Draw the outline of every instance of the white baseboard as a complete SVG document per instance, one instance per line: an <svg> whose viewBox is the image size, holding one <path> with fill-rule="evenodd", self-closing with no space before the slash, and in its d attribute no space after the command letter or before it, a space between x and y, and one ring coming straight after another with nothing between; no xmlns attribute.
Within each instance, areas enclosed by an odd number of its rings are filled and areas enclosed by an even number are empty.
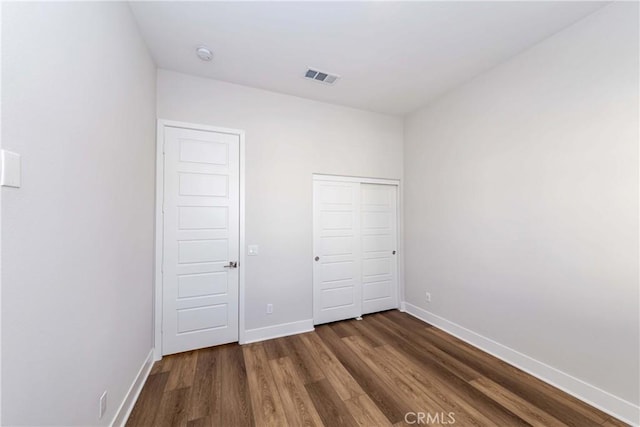
<svg viewBox="0 0 640 427"><path fill-rule="evenodd" d="M244 336L244 341L240 344L246 344L276 338L313 331L314 329L313 318L305 320L281 324L260 328L246 330Z"/></svg>
<svg viewBox="0 0 640 427"><path fill-rule="evenodd" d="M142 389L148 377L154 362L154 351L152 348L140 369L128 391L123 401L118 409L114 418L110 425L112 427L124 427L128 419Z"/></svg>
<svg viewBox="0 0 640 427"><path fill-rule="evenodd" d="M640 424L640 407L592 385L517 351L448 320L404 301L401 305L403 311L452 335L492 355L589 404L623 421L636 426Z"/></svg>

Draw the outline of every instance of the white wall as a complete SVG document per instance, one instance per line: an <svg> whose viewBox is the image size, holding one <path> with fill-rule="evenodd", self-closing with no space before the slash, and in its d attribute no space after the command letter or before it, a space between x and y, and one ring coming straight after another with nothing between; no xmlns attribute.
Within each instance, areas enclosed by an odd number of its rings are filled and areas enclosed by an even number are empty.
<svg viewBox="0 0 640 427"><path fill-rule="evenodd" d="M636 405L639 400L638 154L639 126L638 91L638 3L618 3L606 7L408 117L405 122L405 204L406 302L507 346ZM425 302L425 292L431 292L432 303Z"/></svg>
<svg viewBox="0 0 640 427"><path fill-rule="evenodd" d="M2 421L2 297L2 262L1 247L2 235L1 231L2 227L2 222L1 218L2 210L2 191L0 191L0 425L2 424L1 419ZM0 65L0 149L2 149L2 68ZM3 2L0 1L0 59L2 55L2 16Z"/></svg>
<svg viewBox="0 0 640 427"><path fill-rule="evenodd" d="M23 155L22 189L2 188L2 340L3 425L104 425L109 424L152 346L151 308L152 298L155 143L155 67L144 46L126 3L4 3L2 29L3 147ZM108 390L108 411L103 419L98 421L98 400L103 390Z"/></svg>
<svg viewBox="0 0 640 427"><path fill-rule="evenodd" d="M312 319L312 173L321 173L399 179L402 174L402 120L394 117L351 109L212 80L194 77L159 69L158 80L158 118L246 130L246 243L260 245L260 256L247 257L246 284L246 330ZM273 314L266 315L266 303L273 303Z"/></svg>

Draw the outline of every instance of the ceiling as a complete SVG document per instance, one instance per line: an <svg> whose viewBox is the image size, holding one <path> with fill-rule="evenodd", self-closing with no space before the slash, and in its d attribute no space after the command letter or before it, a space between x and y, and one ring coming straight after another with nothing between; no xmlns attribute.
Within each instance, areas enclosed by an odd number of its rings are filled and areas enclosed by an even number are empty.
<svg viewBox="0 0 640 427"><path fill-rule="evenodd" d="M250 2L173 2L132 2L131 7L157 65L162 68L331 103L390 114L403 115L429 103L433 99L584 17L607 3L601 2ZM342 76L333 86L302 78L308 66ZM204 44L214 51L214 61L204 63L195 56L195 48Z"/></svg>

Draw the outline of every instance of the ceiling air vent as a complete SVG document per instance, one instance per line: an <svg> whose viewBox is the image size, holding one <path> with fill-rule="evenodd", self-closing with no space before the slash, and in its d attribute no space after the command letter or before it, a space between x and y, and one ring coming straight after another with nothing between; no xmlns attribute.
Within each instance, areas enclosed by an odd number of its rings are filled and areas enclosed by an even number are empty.
<svg viewBox="0 0 640 427"><path fill-rule="evenodd" d="M338 80L339 76L316 70L316 69L309 68L305 74L305 78L319 82L327 84L334 84Z"/></svg>

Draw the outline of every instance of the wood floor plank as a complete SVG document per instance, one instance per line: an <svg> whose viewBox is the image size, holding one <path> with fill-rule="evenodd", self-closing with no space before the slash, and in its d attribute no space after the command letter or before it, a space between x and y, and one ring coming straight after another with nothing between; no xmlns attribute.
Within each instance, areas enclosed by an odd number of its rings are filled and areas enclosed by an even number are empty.
<svg viewBox="0 0 640 427"><path fill-rule="evenodd" d="M328 380L324 379L316 382L306 384L305 387L309 394L321 418L324 425L328 427L338 426L345 427L357 427L358 424L348 410L344 402L340 399L332 388Z"/></svg>
<svg viewBox="0 0 640 427"><path fill-rule="evenodd" d="M432 328L433 325L422 321L413 316L412 316L407 313L403 313L399 311L395 310L391 310L379 314L384 314L388 319L393 320L405 325L408 329Z"/></svg>
<svg viewBox="0 0 640 427"><path fill-rule="evenodd" d="M424 339L423 334L426 333L426 328L417 328L413 325L404 323L404 325L397 323L389 316L375 316L373 320L374 324L378 325L383 324L382 328L390 331L399 338L403 339L408 343L423 350L429 354L431 360L450 372L459 377L465 381L469 381L481 377L480 373L466 365L431 343Z"/></svg>
<svg viewBox="0 0 640 427"><path fill-rule="evenodd" d="M246 363L247 376L250 390L251 401L256 424L263 426L272 426L276 427L288 425L280 395L279 395L269 364L268 358L263 345L259 343L247 345L243 347L243 352Z"/></svg>
<svg viewBox="0 0 640 427"><path fill-rule="evenodd" d="M491 399L484 396L469 384L458 381L449 382L442 380L430 370L416 364L397 350L390 346L383 346L376 349L378 353L385 363L393 366L415 381L417 386L439 403L446 413L453 412L459 423L472 424L477 420L480 424L517 427L515 426L525 426L529 424ZM467 421L469 417L473 418Z"/></svg>
<svg viewBox="0 0 640 427"><path fill-rule="evenodd" d="M468 403L456 392L455 387L451 387L447 384L438 380L437 377L429 375L429 371L425 371L398 353L393 351L391 347L387 346L378 347L377 353L380 357L382 363L389 365L407 380L411 386L428 396L440 406L444 410L439 414L455 414L456 422L469 426L496 426L500 424L497 421ZM514 426L518 424L515 417L510 421L509 425Z"/></svg>
<svg viewBox="0 0 640 427"><path fill-rule="evenodd" d="M161 401L169 374L168 372L160 372L153 375L149 375L145 384L131 413L127 422L127 426L138 426L153 425L156 416L158 412Z"/></svg>
<svg viewBox="0 0 640 427"><path fill-rule="evenodd" d="M340 322L336 324L332 324L334 331L336 331L337 335L342 338L350 336L358 336L367 342L367 344L373 347L379 346L384 344L384 342L380 342L379 335L372 334L366 327L362 327L367 323L360 320L353 319ZM343 329L342 333L338 333L338 325Z"/></svg>
<svg viewBox="0 0 640 427"><path fill-rule="evenodd" d="M316 328L316 333L322 338L324 343L336 356L341 363L383 413L390 422L394 423L403 420L405 413L413 409L380 379L369 368L365 366L355 353L327 326L323 325Z"/></svg>
<svg viewBox="0 0 640 427"><path fill-rule="evenodd" d="M161 359L161 360L154 362L154 364L150 372L150 375L152 375L163 372L169 372L171 369L171 365L175 357L171 356L166 356Z"/></svg>
<svg viewBox="0 0 640 427"><path fill-rule="evenodd" d="M263 342L266 353L269 360L278 359L282 357L286 357L289 352L284 338L277 338L269 340Z"/></svg>
<svg viewBox="0 0 640 427"><path fill-rule="evenodd" d="M383 427L392 425L389 421L371 399L365 394L364 394L345 401L345 405L357 423L363 427L369 427L374 426Z"/></svg>
<svg viewBox="0 0 640 427"><path fill-rule="evenodd" d="M188 417L189 421L205 418L212 423L213 421L212 417L217 416L220 412L220 397L221 393L220 382L220 364L218 359L220 352L218 348L213 347L200 350L198 354L194 377L198 381L194 381L191 389L190 404Z"/></svg>
<svg viewBox="0 0 640 427"><path fill-rule="evenodd" d="M361 321L357 321L353 322L353 326L357 332L371 347L376 347L389 344L391 343L387 340L372 327L370 322L365 320Z"/></svg>
<svg viewBox="0 0 640 427"><path fill-rule="evenodd" d="M379 358L376 352L370 347L358 336L350 336L342 339L347 345L358 357L376 376L382 380L389 389L393 389L409 406L413 412L419 411L428 412L438 412L444 410L431 396L423 395L417 387L391 366L386 363Z"/></svg>
<svg viewBox="0 0 640 427"><path fill-rule="evenodd" d="M358 337L347 337L343 338L353 350L380 376L386 376L393 381L393 386L414 408L413 412L421 412L433 415L454 412L459 423L466 426L493 426L497 425L481 413L457 398L443 383L433 384L425 374L419 374L418 369L411 370L404 359L397 353L385 353L386 345L375 349L370 348Z"/></svg>
<svg viewBox="0 0 640 427"><path fill-rule="evenodd" d="M364 392L358 383L335 357L322 341L316 333L300 335L300 337L308 353L323 371L325 376L342 400L350 399L364 394Z"/></svg>
<svg viewBox="0 0 640 427"><path fill-rule="evenodd" d="M283 357L269 362L276 385L282 400L285 414L291 426L324 426L310 398L291 361L288 357Z"/></svg>
<svg viewBox="0 0 640 427"><path fill-rule="evenodd" d="M373 317L371 321L378 333L384 336L390 342L392 347L403 350L400 352L409 358L414 362L426 369L429 369L433 375L437 375L441 380L451 383L466 383L471 380L480 377L481 374L466 366L464 366L457 360L428 342L424 342L419 335L403 330L391 322L381 320L377 317Z"/></svg>
<svg viewBox="0 0 640 427"><path fill-rule="evenodd" d="M187 423L187 427L210 427L214 425L209 417L202 417L204 418L193 419L188 421Z"/></svg>
<svg viewBox="0 0 640 427"><path fill-rule="evenodd" d="M172 356L172 366L169 372L170 372L169 378L167 382L166 389L168 391L180 388L187 388L192 386L196 367L198 355L201 353L194 351L190 351L188 352L180 353Z"/></svg>
<svg viewBox="0 0 640 427"><path fill-rule="evenodd" d="M216 408L220 411L217 413L212 413L211 418L213 426L253 426L255 422L251 401L251 394L242 347L235 344L231 344L219 347L218 359L221 367L220 372L219 387L215 386L220 390L220 405Z"/></svg>
<svg viewBox="0 0 640 427"><path fill-rule="evenodd" d="M188 421L188 411L190 392L190 388L181 388L165 391L165 392L160 403L159 409L152 425L159 427L182 427L187 425Z"/></svg>
<svg viewBox="0 0 640 427"><path fill-rule="evenodd" d="M325 376L323 370L317 364L313 358L309 356L308 352L304 344L301 340L300 336L291 336L283 338L283 339L287 349L287 355L291 360L303 383L315 382L326 377Z"/></svg>
<svg viewBox="0 0 640 427"><path fill-rule="evenodd" d="M471 381L471 384L519 416L534 427L545 427L566 426L562 422L506 389L486 378L482 377Z"/></svg>
<svg viewBox="0 0 640 427"><path fill-rule="evenodd" d="M330 323L327 325L341 338L348 336L352 336L355 332L353 328L346 327L350 320L343 321Z"/></svg>

